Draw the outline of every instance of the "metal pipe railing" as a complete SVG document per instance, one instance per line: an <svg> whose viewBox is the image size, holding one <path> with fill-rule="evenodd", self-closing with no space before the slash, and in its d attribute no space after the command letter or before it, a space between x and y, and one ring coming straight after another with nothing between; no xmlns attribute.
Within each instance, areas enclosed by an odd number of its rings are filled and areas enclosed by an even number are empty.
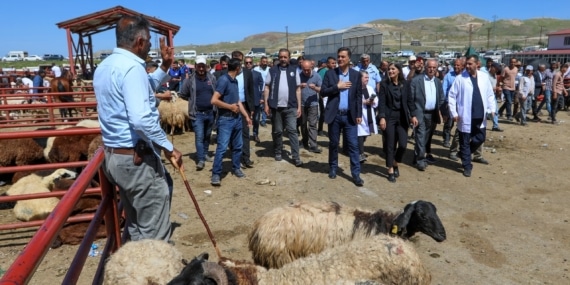
<svg viewBox="0 0 570 285"><path fill-rule="evenodd" d="M75 205L81 197L95 175L103 163L104 155L102 148L99 148L92 159L66 193L52 212L41 226L28 244L8 269L0 281L0 284L26 284L29 282L37 268L45 256L51 245L59 232L72 212Z"/></svg>

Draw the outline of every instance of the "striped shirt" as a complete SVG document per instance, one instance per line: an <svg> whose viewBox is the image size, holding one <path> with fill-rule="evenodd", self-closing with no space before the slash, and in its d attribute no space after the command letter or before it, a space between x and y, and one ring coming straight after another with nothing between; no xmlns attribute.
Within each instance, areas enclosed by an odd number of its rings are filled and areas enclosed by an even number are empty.
<svg viewBox="0 0 570 285"><path fill-rule="evenodd" d="M545 90L549 90L552 91L552 83L553 75L550 69L546 69L543 73L542 76L543 80L545 83Z"/></svg>

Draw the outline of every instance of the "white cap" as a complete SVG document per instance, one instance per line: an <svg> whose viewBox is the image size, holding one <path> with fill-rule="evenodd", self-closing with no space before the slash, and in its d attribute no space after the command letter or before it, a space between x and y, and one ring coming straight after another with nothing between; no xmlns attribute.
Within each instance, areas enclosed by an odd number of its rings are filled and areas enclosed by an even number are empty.
<svg viewBox="0 0 570 285"><path fill-rule="evenodd" d="M415 61L416 60L416 56L413 55L409 57L409 61Z"/></svg>
<svg viewBox="0 0 570 285"><path fill-rule="evenodd" d="M207 64L207 61L205 57L203 56L197 56L196 59L195 63L198 64Z"/></svg>

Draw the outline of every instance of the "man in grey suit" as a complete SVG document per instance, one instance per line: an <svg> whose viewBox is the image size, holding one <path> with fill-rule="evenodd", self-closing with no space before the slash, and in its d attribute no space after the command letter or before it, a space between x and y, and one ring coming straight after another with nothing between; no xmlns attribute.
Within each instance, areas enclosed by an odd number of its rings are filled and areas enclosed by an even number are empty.
<svg viewBox="0 0 570 285"><path fill-rule="evenodd" d="M410 85L411 93L414 98L416 109L412 114L412 118L411 122L415 129L414 163L420 171L424 171L429 163L435 163L435 160L431 154L431 141L436 125L442 122L442 115L447 115L447 110L441 81L435 77L438 64L436 60L431 59L427 61L425 72L422 76L417 76L413 78Z"/></svg>

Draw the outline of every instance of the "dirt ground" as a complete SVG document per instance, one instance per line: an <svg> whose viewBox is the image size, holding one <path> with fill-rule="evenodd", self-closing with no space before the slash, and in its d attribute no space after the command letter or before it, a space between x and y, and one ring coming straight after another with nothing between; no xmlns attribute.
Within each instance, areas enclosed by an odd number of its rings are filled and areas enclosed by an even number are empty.
<svg viewBox="0 0 570 285"><path fill-rule="evenodd" d="M240 259L251 259L246 243L248 230L256 218L273 208L298 200L331 200L369 210L381 209L399 211L409 202L420 199L430 201L436 205L447 232L447 240L439 244L422 233L411 240L432 275L433 284L570 284L570 221L568 206L570 202L568 173L570 173L570 113L561 111L558 116L560 124L529 123L530 127L523 127L501 120L502 133L488 132L484 155L491 165L475 164L472 177L466 178L461 175L460 163L447 160L448 151L442 147L441 137L435 135L433 145L437 163L421 173L411 166L413 144L408 144L408 151L400 168L401 176L394 185L386 180L385 160L380 155L380 136L372 136L366 143L367 160L362 167L362 177L365 181L364 187L357 187L351 182L348 157L340 155L340 167L342 171L334 181L328 178L327 139L319 136L319 142L324 151L319 155L302 150L303 167L297 168L287 159L277 163L272 157L270 127L261 128L261 144L251 143L254 168L244 170L247 178L239 179L230 174L222 177L222 187L210 186L211 163L202 171L196 171L194 160L185 159L186 174L203 212L225 256ZM173 236L176 246L188 259L205 251L215 260L215 252L179 175L168 165L174 177L175 187L171 219L176 226ZM60 284L77 246L64 246L49 252L29 284ZM31 228L13 231L0 232L0 271L7 269L35 232ZM194 154L193 132L175 136L174 145L186 154ZM89 256L78 284L90 284L99 259ZM1 210L0 223L7 223L15 221L11 210ZM266 179L275 182L274 186L256 184ZM227 158L223 169L227 172L232 168ZM101 249L105 241L97 241Z"/></svg>

